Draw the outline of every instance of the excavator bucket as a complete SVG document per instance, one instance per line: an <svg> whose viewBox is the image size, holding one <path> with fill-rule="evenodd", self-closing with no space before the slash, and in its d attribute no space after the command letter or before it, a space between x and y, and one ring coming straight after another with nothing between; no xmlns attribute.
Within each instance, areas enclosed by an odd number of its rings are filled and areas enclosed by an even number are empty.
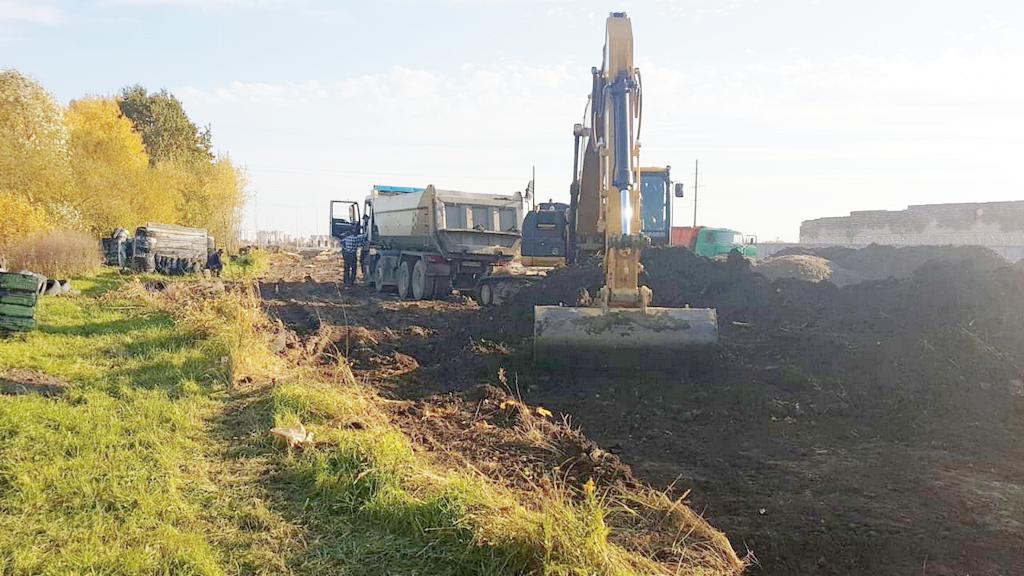
<svg viewBox="0 0 1024 576"><path fill-rule="evenodd" d="M549 367L567 366L622 367L657 367L672 366L714 346L718 340L717 316L715 309L649 307L645 309L585 307L536 306L535 311L534 338L534 362Z"/></svg>

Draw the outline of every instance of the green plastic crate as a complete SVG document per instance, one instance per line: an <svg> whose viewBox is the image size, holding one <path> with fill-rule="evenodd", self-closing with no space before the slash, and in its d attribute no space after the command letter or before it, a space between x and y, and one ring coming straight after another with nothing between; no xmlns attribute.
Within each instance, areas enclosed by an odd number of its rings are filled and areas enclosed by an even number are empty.
<svg viewBox="0 0 1024 576"><path fill-rule="evenodd" d="M33 330L36 326L36 320L29 318L19 318L0 316L0 331L9 331L20 332Z"/></svg>
<svg viewBox="0 0 1024 576"><path fill-rule="evenodd" d="M25 306L14 304L0 304L0 317L27 318L34 318L35 306Z"/></svg>
<svg viewBox="0 0 1024 576"><path fill-rule="evenodd" d="M38 299L38 294L33 292L16 292L0 289L0 304L11 304L23 306L36 306Z"/></svg>
<svg viewBox="0 0 1024 576"><path fill-rule="evenodd" d="M8 291L29 292L37 293L40 283L39 278L33 275L12 273L0 273L0 288Z"/></svg>

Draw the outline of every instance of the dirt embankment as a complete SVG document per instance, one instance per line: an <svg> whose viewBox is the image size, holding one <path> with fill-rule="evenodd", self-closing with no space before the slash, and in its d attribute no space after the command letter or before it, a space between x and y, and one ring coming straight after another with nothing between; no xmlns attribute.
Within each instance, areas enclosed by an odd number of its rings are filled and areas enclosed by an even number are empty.
<svg viewBox="0 0 1024 576"><path fill-rule="evenodd" d="M278 258L271 275L260 286L268 310L301 336L301 355L330 364L340 360L349 363L359 380L374 387L391 400L392 417L414 441L416 447L460 469L470 468L523 495L568 488L582 491L591 482L614 503L607 521L613 541L663 563L669 573L677 567L702 570L709 574L736 574L744 566L726 538L683 502L672 500L637 479L623 461L582 434L570 417L524 401L527 383L501 367L513 353L513 348L480 332L482 310L469 300L453 296L449 301L404 302L391 295L379 295L367 286L340 287L340 262L309 255L305 258Z"/></svg>
<svg viewBox="0 0 1024 576"><path fill-rule="evenodd" d="M667 372L549 374L535 371L528 361L534 304L575 304L582 286L594 293L603 279L596 267L570 267L522 290L504 307L485 309L456 298L446 302L406 303L359 288L347 291L314 282L267 283L273 307L288 324L313 332L339 326L364 326L371 334L328 337L373 382L403 401L424 399L455 416L418 428L424 435L500 475L502 461L534 462L532 475L568 454L584 465L567 468L577 480L592 473L578 455L598 450L612 476L691 491L690 500L729 535L736 550L754 552L761 562L752 572L768 574L1024 574L1024 452L1019 441L1024 427L1024 270L1001 266L986 257L874 265L885 278L844 286L764 277L741 258L712 262L680 249L650 249L645 255L646 279L658 306L715 307L719 314L723 342L711 358ZM472 456L480 412L495 426L504 410L470 396L480 383L494 383L500 368L512 396L565 415L586 434L568 448L535 447L533 453L508 436L483 458ZM868 256L831 254L848 265Z"/></svg>
<svg viewBox="0 0 1024 576"><path fill-rule="evenodd" d="M813 282L828 281L840 287L870 280L879 280L891 278L902 279L912 276L914 272L930 261L951 264L970 262L974 269L980 271L990 271L1007 266L1008 262L990 249L978 246L914 246L900 247L871 245L862 249L839 247L810 248L804 247L787 248L772 256L756 263L756 271L770 279L793 278Z"/></svg>

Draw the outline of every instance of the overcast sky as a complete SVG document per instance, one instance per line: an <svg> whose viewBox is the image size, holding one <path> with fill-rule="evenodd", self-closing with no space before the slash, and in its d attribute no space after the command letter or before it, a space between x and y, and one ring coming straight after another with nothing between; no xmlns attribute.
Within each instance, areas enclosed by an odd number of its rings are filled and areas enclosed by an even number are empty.
<svg viewBox="0 0 1024 576"><path fill-rule="evenodd" d="M695 158L701 161L700 223L736 228L764 239L796 239L800 220L866 209L898 209L920 203L1023 199L1024 137L1024 6L1021 2L744 0L623 1L613 4L567 0L383 0L352 2L261 0L0 0L0 67L13 67L38 79L64 103L85 94L111 94L130 83L174 91L195 121L212 126L215 147L248 169L252 198L244 226L304 233L325 232L329 199L361 199L372 184L425 185L501 194L523 189L535 164L539 198L567 199L571 175L572 125L581 118L590 84L590 66L600 65L604 20L609 10L626 10L633 21L636 62L644 78L645 101L641 159L644 165L672 165L675 179L686 181L689 197ZM676 205L677 220L692 219L692 196Z"/></svg>

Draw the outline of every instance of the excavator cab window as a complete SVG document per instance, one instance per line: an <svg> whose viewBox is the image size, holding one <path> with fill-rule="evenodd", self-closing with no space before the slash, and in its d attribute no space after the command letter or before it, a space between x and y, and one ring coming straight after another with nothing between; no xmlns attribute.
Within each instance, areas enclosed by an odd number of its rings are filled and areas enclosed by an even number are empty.
<svg viewBox="0 0 1024 576"><path fill-rule="evenodd" d="M668 185L667 175L662 172L642 172L640 181L642 226L644 234L665 235L667 231Z"/></svg>

